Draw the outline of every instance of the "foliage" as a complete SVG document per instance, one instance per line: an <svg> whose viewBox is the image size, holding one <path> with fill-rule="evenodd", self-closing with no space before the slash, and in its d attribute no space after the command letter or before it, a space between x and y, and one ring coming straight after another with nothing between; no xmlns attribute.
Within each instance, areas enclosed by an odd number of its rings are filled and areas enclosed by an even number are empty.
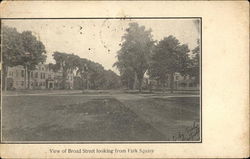
<svg viewBox="0 0 250 159"><path fill-rule="evenodd" d="M122 79L127 81L125 83L131 79L135 82L137 77L138 81L138 87L141 92L142 81L144 76L144 75L147 70L149 66L149 63L150 57L152 53L152 49L154 45L154 41L152 40L151 29L146 31L144 26L140 26L136 23L130 23L128 29L127 27L126 32L122 38L123 42L121 46L121 49L117 52L117 56L118 60L114 65L118 68L122 77L126 77L123 75L129 75L128 79L124 78ZM132 77L130 77L134 75L136 76Z"/></svg>
<svg viewBox="0 0 250 159"><path fill-rule="evenodd" d="M41 41L37 40L37 39L34 35L33 36L31 31L25 31L21 33L22 43L23 41L23 46L25 54L26 55L22 56L22 60L24 64L25 65L26 65L29 70L31 70L35 69L35 66L41 62L44 62L46 59L45 53L46 53L45 47Z"/></svg>
<svg viewBox="0 0 250 159"><path fill-rule="evenodd" d="M59 52L57 51L53 53L54 60L56 61L55 68L56 69L58 70L61 69L64 71L71 71L75 69L76 67L77 59L78 61L79 57L77 55L65 53Z"/></svg>
<svg viewBox="0 0 250 159"><path fill-rule="evenodd" d="M79 58L77 55L65 53L59 52L58 53L57 51L53 53L54 61L55 59L56 63L54 66L54 70L61 70L63 75L63 79L62 83L63 89L67 89L67 85L66 81L68 76L68 73L73 73L73 70L76 69L77 65L77 60L78 62Z"/></svg>
<svg viewBox="0 0 250 159"><path fill-rule="evenodd" d="M41 62L44 62L46 58L45 53L46 53L45 48L45 47L42 42L37 40L35 36L29 31L25 31L21 33L17 32L18 31L14 28L10 28L6 26L3 26L3 64L9 66L23 65L28 65L29 69L34 69L37 64Z"/></svg>
<svg viewBox="0 0 250 159"><path fill-rule="evenodd" d="M10 66L10 67L14 66L19 65L22 63L22 55L25 55L25 52L23 46L21 34L17 32L18 31L14 28L10 28L6 26L3 26L2 30L3 30L2 34L3 38L2 56L3 60L2 63L4 67L6 66Z"/></svg>
<svg viewBox="0 0 250 159"><path fill-rule="evenodd" d="M119 76L114 73L113 71L109 70L105 70L103 66L101 64L88 60L84 58L80 58L78 61L77 67L77 71L76 72L78 76L79 74L84 83L85 81L85 88L88 89L88 88L95 89L112 89L119 88L120 86L120 81Z"/></svg>
<svg viewBox="0 0 250 159"><path fill-rule="evenodd" d="M85 88L86 89L88 89L88 79L89 81L88 72L88 65L87 67L88 60L83 58L80 58L77 62L77 68L76 75L79 75L81 78L82 82L86 81ZM83 84L82 86L83 88L81 89L84 89Z"/></svg>
<svg viewBox="0 0 250 159"><path fill-rule="evenodd" d="M33 70L38 63L43 62L44 62L46 58L45 54L46 52L45 47L41 41L37 40L35 36L29 31L25 31L21 33L17 32L16 28L12 28L5 26L3 26L3 46L2 50L3 61L4 77L5 81L8 66L12 67L13 66L21 65L24 66L28 73L28 83L29 81L29 74L30 70ZM26 78L25 81L26 83Z"/></svg>
<svg viewBox="0 0 250 159"><path fill-rule="evenodd" d="M164 84L168 79L170 74L170 80L171 92L173 92L174 73L177 72L182 73L180 74L185 74L187 70L189 62L189 58L188 54L189 50L187 45L183 44L184 45L180 45L180 43L173 35L166 37L157 44L154 50L154 54L152 57L149 73L150 77L159 80L159 81Z"/></svg>
<svg viewBox="0 0 250 159"><path fill-rule="evenodd" d="M198 46L192 50L192 54L193 53L191 58L190 61L188 71L187 71L189 75L195 78L195 83L199 84L200 78L200 43L198 39L197 42Z"/></svg>

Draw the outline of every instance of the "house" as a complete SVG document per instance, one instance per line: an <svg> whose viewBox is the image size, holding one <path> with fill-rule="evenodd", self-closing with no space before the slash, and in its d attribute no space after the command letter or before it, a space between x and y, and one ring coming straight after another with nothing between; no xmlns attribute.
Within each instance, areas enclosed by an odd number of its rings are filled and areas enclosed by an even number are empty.
<svg viewBox="0 0 250 159"><path fill-rule="evenodd" d="M7 79L7 89L27 89L25 88L34 89L62 89L63 87L62 83L63 81L63 75L62 70L60 70L56 72L49 68L49 65L45 64L37 64L36 69L31 71L29 78L28 75L27 70L25 70L23 66L19 66L11 67L8 68ZM73 72L69 72L66 81L66 89L73 89Z"/></svg>
<svg viewBox="0 0 250 159"><path fill-rule="evenodd" d="M195 78L188 75L184 76L179 73L175 73L174 76L174 89L179 90L199 90L199 84L195 82ZM150 79L148 76L144 78L143 85L144 89L148 89L146 88L150 86L154 89L163 89L163 87L159 80L154 79ZM170 89L170 76L167 76L167 79L165 83L165 89Z"/></svg>

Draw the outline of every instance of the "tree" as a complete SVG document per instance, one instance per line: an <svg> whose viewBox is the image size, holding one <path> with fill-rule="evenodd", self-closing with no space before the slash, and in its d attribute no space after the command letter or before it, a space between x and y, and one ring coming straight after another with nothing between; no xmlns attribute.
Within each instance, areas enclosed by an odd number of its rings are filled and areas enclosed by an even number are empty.
<svg viewBox="0 0 250 159"><path fill-rule="evenodd" d="M151 65L149 70L149 74L151 78L153 78L157 79L163 83L163 86L165 83L167 79L168 81L169 76L167 75L170 75L170 83L171 93L173 92L174 86L174 73L178 72L184 75L187 71L188 66L189 62L189 58L188 54L189 50L187 45L183 44L184 45L180 45L180 43L173 35L166 37L157 44L154 50L154 54L152 57Z"/></svg>
<svg viewBox="0 0 250 159"><path fill-rule="evenodd" d="M30 70L33 70L38 63L43 62L44 62L46 58L45 53L46 53L45 48L42 42L37 40L35 36L32 35L32 32L28 31L25 31L21 33L17 32L16 28L11 28L3 25L3 64L5 89L6 91L7 81L7 77L8 67L14 67L12 66L22 65L25 69L25 89L26 87L26 69L28 73L28 88L29 86L29 78Z"/></svg>
<svg viewBox="0 0 250 159"><path fill-rule="evenodd" d="M136 23L130 23L128 29L127 27L126 32L122 38L123 42L121 45L121 49L118 51L117 56L118 60L116 64L115 64L119 69L120 70L124 70L120 73L122 74L127 71L124 71L125 70L132 70L129 72L134 73L134 82L138 81L138 88L141 93L143 77L149 66L149 61L152 51L152 49L154 45L154 41L152 40L151 29L146 31L144 26L140 26Z"/></svg>
<svg viewBox="0 0 250 159"><path fill-rule="evenodd" d="M103 80L100 84L99 80L100 81L104 79L103 76L104 78L104 68L101 64L90 61L89 60L88 67L88 74L90 87L93 89L98 89L98 87L101 87L99 86L104 84L104 82Z"/></svg>
<svg viewBox="0 0 250 159"><path fill-rule="evenodd" d="M104 89L115 89L120 88L121 84L120 81L120 77L115 73L111 70L105 70L104 73L105 83L104 87L106 88Z"/></svg>
<svg viewBox="0 0 250 159"><path fill-rule="evenodd" d="M62 84L63 89L67 89L67 82L66 82L68 75L68 73L73 73L73 70L76 69L79 58L79 56L72 54L65 53L59 52L58 53L57 51L53 53L54 60L56 61L55 67L53 67L57 70L61 70L63 75L63 79Z"/></svg>
<svg viewBox="0 0 250 159"><path fill-rule="evenodd" d="M22 65L24 66L25 70L25 88L26 86L26 70L28 74L28 88L30 88L30 72L36 68L36 65L42 62L45 62L46 58L46 52L44 44L40 41L33 35L31 31L25 31L21 33L22 43L24 50L24 56L23 54L21 58L22 60Z"/></svg>
<svg viewBox="0 0 250 159"><path fill-rule="evenodd" d="M135 89L136 78L135 77L135 73L132 67L128 65L126 65L126 64L123 60L123 58L120 58L121 56L122 55L118 56L119 61L118 61L112 65L114 66L112 67L117 67L120 73L120 77L121 79L122 85L127 87L129 89Z"/></svg>
<svg viewBox="0 0 250 159"><path fill-rule="evenodd" d="M88 89L88 77L89 79L88 74L88 60L83 58L79 58L77 62L77 69L76 74L79 75L80 75L82 81L82 85L85 85L83 84L85 80L86 82L86 89ZM84 89L84 87L81 88Z"/></svg>
<svg viewBox="0 0 250 159"><path fill-rule="evenodd" d="M21 34L17 32L18 31L14 28L12 28L5 26L3 26L2 31L3 40L2 43L2 60L3 78L4 90L8 89L7 88L7 79L8 67L12 67L15 66L22 64L22 55L24 55L25 54L22 42Z"/></svg>
<svg viewBox="0 0 250 159"><path fill-rule="evenodd" d="M192 52L192 56L190 60L189 68L188 69L188 73L190 76L195 78L195 83L198 84L200 83L200 43L198 39L197 42L198 46L193 49Z"/></svg>
<svg viewBox="0 0 250 159"><path fill-rule="evenodd" d="M82 81L82 89L86 88L87 89L111 89L118 88L120 85L120 81L119 76L114 73L113 71L109 70L105 70L103 66L101 64L88 60L84 58L80 58L78 61L77 65L77 69L76 74L79 75ZM84 86L85 84L85 88Z"/></svg>

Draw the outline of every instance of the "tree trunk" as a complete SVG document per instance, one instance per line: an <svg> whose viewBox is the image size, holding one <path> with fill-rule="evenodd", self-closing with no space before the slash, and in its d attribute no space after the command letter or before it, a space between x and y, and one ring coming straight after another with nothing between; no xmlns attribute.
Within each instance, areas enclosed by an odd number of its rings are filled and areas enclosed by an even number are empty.
<svg viewBox="0 0 250 159"><path fill-rule="evenodd" d="M3 67L3 74L4 78L3 76L4 82L4 89L6 92L7 88L7 80L8 70L8 66L4 66L6 67Z"/></svg>
<svg viewBox="0 0 250 159"><path fill-rule="evenodd" d="M26 86L27 82L26 84L27 80L26 82L27 78L26 76L27 76L26 70L27 72L27 66L25 64L24 69L24 89L28 88Z"/></svg>
<svg viewBox="0 0 250 159"><path fill-rule="evenodd" d="M88 83L88 75L86 75L86 90L90 89L89 88Z"/></svg>
<svg viewBox="0 0 250 159"><path fill-rule="evenodd" d="M30 89L30 70L27 70L28 78L28 89Z"/></svg>
<svg viewBox="0 0 250 159"><path fill-rule="evenodd" d="M142 90L142 82L143 78L142 78L138 79L139 84L138 82L139 91L141 94Z"/></svg>
<svg viewBox="0 0 250 159"><path fill-rule="evenodd" d="M137 79L137 75L135 71L134 75L134 79L133 90L137 89L136 88Z"/></svg>
<svg viewBox="0 0 250 159"><path fill-rule="evenodd" d="M65 70L63 70L63 79L62 83L63 89L66 89L66 83L67 75L67 71Z"/></svg>
<svg viewBox="0 0 250 159"><path fill-rule="evenodd" d="M81 83L82 81L81 85L83 92L85 90L84 85L84 78L82 76L81 80L82 79Z"/></svg>
<svg viewBox="0 0 250 159"><path fill-rule="evenodd" d="M165 82L162 82L163 93L165 93L166 89L165 84Z"/></svg>
<svg viewBox="0 0 250 159"><path fill-rule="evenodd" d="M174 73L170 73L170 92L173 93L174 91Z"/></svg>

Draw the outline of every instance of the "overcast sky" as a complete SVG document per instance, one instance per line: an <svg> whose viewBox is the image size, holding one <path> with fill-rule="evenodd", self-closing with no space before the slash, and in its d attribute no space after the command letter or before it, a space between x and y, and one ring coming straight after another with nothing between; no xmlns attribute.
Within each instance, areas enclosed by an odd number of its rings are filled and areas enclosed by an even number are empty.
<svg viewBox="0 0 250 159"><path fill-rule="evenodd" d="M52 55L54 51L69 53L73 53L81 57L86 58L104 65L105 69L110 69L118 73L117 69L112 67L116 60L116 53L120 48L121 38L130 22L136 22L140 25L144 25L147 29L151 28L152 30L153 39L158 41L169 35L173 35L183 44L188 44L190 51L197 46L197 40L200 36L197 26L200 26L191 19L156 19L152 20L138 19L127 20L113 19L56 19L51 20L3 20L3 24L11 27L15 27L20 32L27 30L32 31L35 36L42 41L46 48L47 54L47 59L46 63L54 62Z"/></svg>

